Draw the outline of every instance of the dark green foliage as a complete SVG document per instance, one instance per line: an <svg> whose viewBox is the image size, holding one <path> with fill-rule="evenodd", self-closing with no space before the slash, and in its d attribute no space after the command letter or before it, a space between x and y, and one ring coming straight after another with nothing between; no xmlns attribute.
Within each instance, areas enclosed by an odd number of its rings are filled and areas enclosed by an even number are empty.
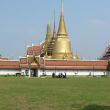
<svg viewBox="0 0 110 110"><path fill-rule="evenodd" d="M82 109L80 110L110 110L110 106L106 106L94 105L90 105L86 106Z"/></svg>

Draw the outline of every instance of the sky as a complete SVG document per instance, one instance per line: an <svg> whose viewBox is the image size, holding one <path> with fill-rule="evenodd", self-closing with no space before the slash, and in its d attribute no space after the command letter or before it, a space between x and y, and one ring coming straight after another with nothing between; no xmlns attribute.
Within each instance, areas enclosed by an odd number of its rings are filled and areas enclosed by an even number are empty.
<svg viewBox="0 0 110 110"><path fill-rule="evenodd" d="M20 57L18 56L23 56L26 51L27 46L34 44L34 45L38 44L44 40L45 39L46 29L47 23L50 22L51 23L51 27L53 28L53 24L54 12L55 9L56 23L56 31L58 27L58 26L61 9L61 0L0 0L0 54L2 54L2 56L8 57L12 59L17 59ZM64 0L64 6L65 20L69 38L71 42L71 46L74 56L77 52L81 58L86 59L96 59L96 58L101 56L104 51L104 50L109 43L110 39L110 0Z"/></svg>

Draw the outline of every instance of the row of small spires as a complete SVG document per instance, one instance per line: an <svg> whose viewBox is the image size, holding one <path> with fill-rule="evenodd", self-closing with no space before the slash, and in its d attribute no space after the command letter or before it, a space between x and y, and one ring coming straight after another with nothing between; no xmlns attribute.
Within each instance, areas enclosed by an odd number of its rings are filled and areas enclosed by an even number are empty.
<svg viewBox="0 0 110 110"><path fill-rule="evenodd" d="M76 52L76 55L74 56L73 57L74 60L80 60L80 58ZM47 51L44 57L48 59L50 56L48 56ZM66 59L66 54L67 56L66 52L63 58L64 59Z"/></svg>

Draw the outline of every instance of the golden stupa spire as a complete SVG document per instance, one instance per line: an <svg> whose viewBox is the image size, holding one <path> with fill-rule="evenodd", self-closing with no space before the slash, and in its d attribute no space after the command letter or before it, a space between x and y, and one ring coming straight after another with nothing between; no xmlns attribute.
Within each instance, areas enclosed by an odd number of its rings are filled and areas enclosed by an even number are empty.
<svg viewBox="0 0 110 110"><path fill-rule="evenodd" d="M52 36L51 29L50 21L47 25L47 31L45 40L50 40Z"/></svg>
<svg viewBox="0 0 110 110"><path fill-rule="evenodd" d="M56 31L55 20L55 9L54 12L54 23L53 34L53 38L57 37L56 36Z"/></svg>
<svg viewBox="0 0 110 110"><path fill-rule="evenodd" d="M61 11L60 19L59 26L57 34L57 35L61 36L59 35L63 35L67 36L67 33L65 24L64 15L64 11L63 0L62 0L62 4Z"/></svg>
<svg viewBox="0 0 110 110"><path fill-rule="evenodd" d="M45 41L45 46L47 47L52 38L51 28L50 21L47 25L47 31Z"/></svg>
<svg viewBox="0 0 110 110"><path fill-rule="evenodd" d="M64 18L64 13L63 4L63 0L62 2L62 6L60 18L59 26L57 34L57 36L54 46L52 54L52 58L55 59L73 59L72 53L71 50L71 44L67 34L65 23Z"/></svg>
<svg viewBox="0 0 110 110"><path fill-rule="evenodd" d="M51 28L50 21L47 25L47 34L50 34L51 32Z"/></svg>
<svg viewBox="0 0 110 110"><path fill-rule="evenodd" d="M61 0L61 13L64 17L64 5L63 0Z"/></svg>

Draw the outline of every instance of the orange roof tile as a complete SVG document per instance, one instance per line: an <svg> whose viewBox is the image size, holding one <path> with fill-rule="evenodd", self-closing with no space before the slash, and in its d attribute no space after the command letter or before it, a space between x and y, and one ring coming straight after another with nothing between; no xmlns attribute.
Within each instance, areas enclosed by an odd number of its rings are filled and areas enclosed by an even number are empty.
<svg viewBox="0 0 110 110"><path fill-rule="evenodd" d="M108 67L102 66L98 66L94 67L90 66L46 66L45 69L68 69L81 70L106 70L107 68Z"/></svg>
<svg viewBox="0 0 110 110"><path fill-rule="evenodd" d="M27 62L27 58L21 58L20 61L21 64L26 64Z"/></svg>
<svg viewBox="0 0 110 110"><path fill-rule="evenodd" d="M20 64L19 61L0 61L0 69L19 69L20 68Z"/></svg>
<svg viewBox="0 0 110 110"><path fill-rule="evenodd" d="M64 60L60 61L61 60L57 61L53 61L49 60L51 61L45 61L45 65L46 65L50 66L48 65L53 66L51 65L58 66L107 66L108 64L108 62L106 61L62 61Z"/></svg>
<svg viewBox="0 0 110 110"><path fill-rule="evenodd" d="M61 60L57 61L53 61L52 60L48 61L45 61L45 68L50 68L65 69L107 69L108 62L106 61L63 61L65 60L59 61Z"/></svg>
<svg viewBox="0 0 110 110"><path fill-rule="evenodd" d="M43 47L41 46L43 45L36 45L38 46L33 46L28 48L27 51L27 53L33 55L31 54L35 54L37 56L41 54L41 51Z"/></svg>
<svg viewBox="0 0 110 110"><path fill-rule="evenodd" d="M29 65L27 64L20 64L20 68L29 68Z"/></svg>

